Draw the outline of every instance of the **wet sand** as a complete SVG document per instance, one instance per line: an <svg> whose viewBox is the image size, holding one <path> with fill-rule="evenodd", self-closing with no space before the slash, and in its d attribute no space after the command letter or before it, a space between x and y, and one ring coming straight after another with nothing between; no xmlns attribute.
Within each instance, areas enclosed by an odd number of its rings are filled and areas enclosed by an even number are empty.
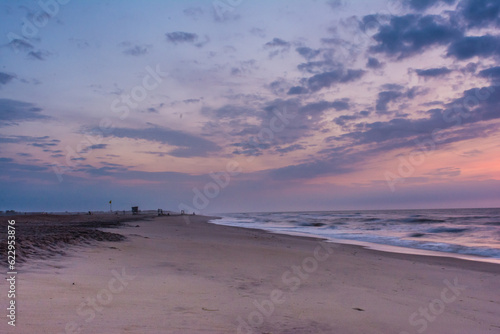
<svg viewBox="0 0 500 334"><path fill-rule="evenodd" d="M56 254L46 259L31 258L19 268L16 329L8 327L6 316L0 325L0 332L15 333L308 333L500 333L500 265L448 258L387 253L350 245L328 243L318 239L272 234L268 232L208 224L205 216L180 217L160 217L147 221L133 222L119 228L98 228L102 231L125 236L124 241L106 241L90 245L71 245L63 255ZM6 285L2 285L2 309L6 310Z"/></svg>

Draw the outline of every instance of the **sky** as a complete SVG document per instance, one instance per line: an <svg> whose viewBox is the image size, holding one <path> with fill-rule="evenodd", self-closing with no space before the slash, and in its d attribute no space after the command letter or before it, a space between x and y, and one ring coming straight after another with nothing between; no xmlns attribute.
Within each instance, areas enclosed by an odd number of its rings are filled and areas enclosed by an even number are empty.
<svg viewBox="0 0 500 334"><path fill-rule="evenodd" d="M115 210L127 210L135 204L142 208L205 213L275 211L500 207L500 6L498 0L250 0L135 1L21 0L0 2L0 210L37 211L70 211L109 210L110 199Z"/></svg>

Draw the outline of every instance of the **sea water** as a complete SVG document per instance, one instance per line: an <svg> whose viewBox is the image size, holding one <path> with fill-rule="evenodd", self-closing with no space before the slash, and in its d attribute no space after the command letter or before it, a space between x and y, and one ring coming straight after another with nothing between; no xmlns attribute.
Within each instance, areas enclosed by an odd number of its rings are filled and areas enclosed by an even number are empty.
<svg viewBox="0 0 500 334"><path fill-rule="evenodd" d="M314 236L338 242L344 242L363 245L380 250L433 255L445 255L500 263L500 208L492 209L458 209L358 211L295 212L246 213L221 214L222 219L211 221L217 224L261 229L279 233Z"/></svg>

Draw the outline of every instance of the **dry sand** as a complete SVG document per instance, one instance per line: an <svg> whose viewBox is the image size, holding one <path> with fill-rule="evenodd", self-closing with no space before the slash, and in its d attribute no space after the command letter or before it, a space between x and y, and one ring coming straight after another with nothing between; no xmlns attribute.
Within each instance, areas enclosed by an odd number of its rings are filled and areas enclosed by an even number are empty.
<svg viewBox="0 0 500 334"><path fill-rule="evenodd" d="M160 217L151 221L135 222L128 227L106 230L125 235L127 240L119 242L102 242L92 247L73 247L66 256L59 255L43 260L30 260L19 269L17 292L17 319L15 328L8 326L5 315L0 325L1 333L242 333L384 333L469 333L500 333L500 265L467 261L457 259L386 253L349 245L329 243L316 239L273 234L261 231L206 224L206 217L190 216L189 223L182 217ZM1 284L1 307L6 315L7 285Z"/></svg>

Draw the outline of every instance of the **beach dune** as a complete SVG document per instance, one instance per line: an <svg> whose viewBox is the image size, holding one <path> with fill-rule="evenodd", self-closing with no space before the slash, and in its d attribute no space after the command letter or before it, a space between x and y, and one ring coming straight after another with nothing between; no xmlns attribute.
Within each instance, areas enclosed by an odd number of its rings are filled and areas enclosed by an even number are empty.
<svg viewBox="0 0 500 334"><path fill-rule="evenodd" d="M93 246L73 246L65 256L59 255L43 260L30 259L18 269L18 314L15 329L8 325L5 316L0 326L1 333L275 333L382 333L441 333L500 333L500 265L449 258L387 253L350 245L343 245L312 238L273 234L263 231L216 225L207 223L208 218L200 216L170 216L135 222L124 227L102 230L125 235L126 241L105 241ZM2 309L8 307L2 298Z"/></svg>

